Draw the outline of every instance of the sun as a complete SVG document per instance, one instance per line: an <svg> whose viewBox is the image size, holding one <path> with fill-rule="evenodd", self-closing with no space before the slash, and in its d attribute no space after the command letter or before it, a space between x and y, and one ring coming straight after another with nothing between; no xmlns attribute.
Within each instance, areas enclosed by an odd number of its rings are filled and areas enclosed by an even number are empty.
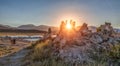
<svg viewBox="0 0 120 66"><path fill-rule="evenodd" d="M72 26L68 23L66 26L67 29L71 29Z"/></svg>

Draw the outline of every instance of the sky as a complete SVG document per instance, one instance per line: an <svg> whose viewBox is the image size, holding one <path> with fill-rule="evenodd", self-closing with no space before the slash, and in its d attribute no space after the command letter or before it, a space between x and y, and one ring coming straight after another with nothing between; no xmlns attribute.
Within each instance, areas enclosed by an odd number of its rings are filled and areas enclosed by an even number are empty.
<svg viewBox="0 0 120 66"><path fill-rule="evenodd" d="M18 26L26 24L42 25L46 25L57 26L59 25L61 21L66 20L72 20L76 21L77 25L82 25L83 22L87 23L92 26L98 26L102 24L104 24L105 20L107 22L111 22L114 27L120 27L120 0L0 0L0 24L8 25L13 26Z"/></svg>

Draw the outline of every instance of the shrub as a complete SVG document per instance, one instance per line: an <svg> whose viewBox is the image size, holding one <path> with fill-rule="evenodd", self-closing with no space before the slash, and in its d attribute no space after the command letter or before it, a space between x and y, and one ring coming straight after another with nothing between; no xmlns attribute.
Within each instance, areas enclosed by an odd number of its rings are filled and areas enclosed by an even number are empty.
<svg viewBox="0 0 120 66"><path fill-rule="evenodd" d="M111 62L115 65L118 66L116 65L120 65L120 44L115 44L117 45L112 46L110 51L108 52L107 56L109 57L110 61Z"/></svg>
<svg viewBox="0 0 120 66"><path fill-rule="evenodd" d="M106 66L110 65L115 66L119 66L120 62L120 44L109 45L108 43L109 48L105 46L102 45L98 47L98 45L95 45L91 47L93 48L89 51L89 55L96 63L101 64L105 64L105 66L108 65Z"/></svg>

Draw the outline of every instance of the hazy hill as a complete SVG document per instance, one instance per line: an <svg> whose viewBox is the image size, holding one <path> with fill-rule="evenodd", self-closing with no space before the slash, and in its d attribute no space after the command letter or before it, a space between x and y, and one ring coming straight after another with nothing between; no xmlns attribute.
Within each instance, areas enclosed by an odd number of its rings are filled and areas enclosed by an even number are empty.
<svg viewBox="0 0 120 66"><path fill-rule="evenodd" d="M92 31L92 32L96 32L97 27L93 26L88 26L88 29ZM80 26L78 26L77 25L76 30L78 30L82 27Z"/></svg>
<svg viewBox="0 0 120 66"><path fill-rule="evenodd" d="M50 28L53 30L51 31L57 31L59 29L56 27L52 26L42 25L36 26L32 24L26 24L28 25L23 25L16 27L19 29L30 29L28 30L32 29L37 30L47 31L49 27Z"/></svg>
<svg viewBox="0 0 120 66"><path fill-rule="evenodd" d="M4 25L0 24L0 32L11 33L46 33L46 31L44 30L37 30L38 27L34 25L30 24L26 25L22 25L18 27L13 27L6 25Z"/></svg>
<svg viewBox="0 0 120 66"><path fill-rule="evenodd" d="M26 25L21 25L16 28L20 29L36 29L36 26L32 24L28 24Z"/></svg>
<svg viewBox="0 0 120 66"><path fill-rule="evenodd" d="M0 31L6 31L4 32L9 31L9 32L16 31L23 31L28 30L35 31L33 30L42 31L48 31L48 28L51 28L53 32L57 32L58 31L58 27L51 26L43 25L36 26L32 24L21 25L17 27L12 27L8 25L4 25L0 24L0 28L1 30Z"/></svg>
<svg viewBox="0 0 120 66"><path fill-rule="evenodd" d="M0 24L0 29L9 29L13 28L13 27L6 25L4 25Z"/></svg>

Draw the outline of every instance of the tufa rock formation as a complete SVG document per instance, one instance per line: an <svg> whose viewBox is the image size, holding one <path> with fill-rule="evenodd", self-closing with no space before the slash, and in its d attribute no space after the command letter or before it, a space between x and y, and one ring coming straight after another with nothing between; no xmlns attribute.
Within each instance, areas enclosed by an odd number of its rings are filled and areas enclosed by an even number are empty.
<svg viewBox="0 0 120 66"><path fill-rule="evenodd" d="M80 31L76 31L75 29L75 22L72 27L74 27L71 31L73 31L70 34L75 37L70 38L72 37L67 38L65 37L69 37L67 35L67 30L65 28L66 23L65 22L61 22L60 31L58 36L53 40L53 44L54 48L56 51L53 53L57 54L57 56L61 58L62 59L63 59L67 62L74 63L89 62L94 62L89 56L89 55L88 51L92 49L91 47L92 47L96 46L94 47L99 48L104 47L105 49L109 49L107 48L114 44L116 44L120 42L120 37L114 35L118 35L114 32L112 25L111 27L111 23L107 23L107 21L103 26L102 24L99 28L98 26L97 32L92 33L89 29L88 31L88 27L86 23L84 23L80 29L78 30ZM71 40L68 40L69 39Z"/></svg>

